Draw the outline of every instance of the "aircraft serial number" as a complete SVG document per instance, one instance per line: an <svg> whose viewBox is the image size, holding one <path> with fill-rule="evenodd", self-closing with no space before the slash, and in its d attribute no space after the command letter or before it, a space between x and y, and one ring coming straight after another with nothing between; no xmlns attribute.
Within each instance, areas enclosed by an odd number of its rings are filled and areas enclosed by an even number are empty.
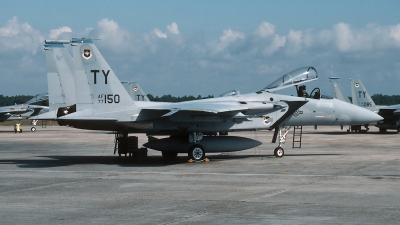
<svg viewBox="0 0 400 225"><path fill-rule="evenodd" d="M110 104L113 103L119 103L120 101L120 96L117 94L113 95L115 94L101 94L99 95L98 96L98 103Z"/></svg>
<svg viewBox="0 0 400 225"><path fill-rule="evenodd" d="M360 105L362 107L372 107L372 102L361 102Z"/></svg>

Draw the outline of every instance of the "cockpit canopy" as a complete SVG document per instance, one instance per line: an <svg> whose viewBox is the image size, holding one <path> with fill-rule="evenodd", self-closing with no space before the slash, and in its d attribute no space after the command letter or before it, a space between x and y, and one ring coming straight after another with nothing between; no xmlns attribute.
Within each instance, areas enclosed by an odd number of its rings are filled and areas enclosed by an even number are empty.
<svg viewBox="0 0 400 225"><path fill-rule="evenodd" d="M228 91L220 95L219 96L219 97L223 97L232 96L240 95L240 91L238 90L232 90Z"/></svg>
<svg viewBox="0 0 400 225"><path fill-rule="evenodd" d="M263 90L268 91L274 91L301 84L312 81L318 79L318 74L315 68L313 67L303 67L292 71L284 75L273 82L264 88Z"/></svg>
<svg viewBox="0 0 400 225"><path fill-rule="evenodd" d="M49 97L47 93L43 93L45 94L39 94L34 97L25 103L27 105L37 105L48 106L48 101Z"/></svg>

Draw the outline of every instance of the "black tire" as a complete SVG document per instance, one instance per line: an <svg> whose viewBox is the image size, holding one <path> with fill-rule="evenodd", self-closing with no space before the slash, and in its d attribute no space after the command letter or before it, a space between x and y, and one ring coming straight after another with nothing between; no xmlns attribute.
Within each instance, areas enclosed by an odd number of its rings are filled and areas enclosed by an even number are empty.
<svg viewBox="0 0 400 225"><path fill-rule="evenodd" d="M379 128L380 133L386 133L387 129L385 128Z"/></svg>
<svg viewBox="0 0 400 225"><path fill-rule="evenodd" d="M397 131L398 132L400 132L400 126L398 126Z"/></svg>
<svg viewBox="0 0 400 225"><path fill-rule="evenodd" d="M198 144L191 146L188 152L189 159L194 159L192 160L199 161L205 159L205 152L204 148L200 145L196 145Z"/></svg>
<svg viewBox="0 0 400 225"><path fill-rule="evenodd" d="M178 153L178 152L162 151L162 156L166 159L173 159L177 157Z"/></svg>
<svg viewBox="0 0 400 225"><path fill-rule="evenodd" d="M282 147L277 147L274 151L274 153L275 157L280 158L284 156L284 151Z"/></svg>

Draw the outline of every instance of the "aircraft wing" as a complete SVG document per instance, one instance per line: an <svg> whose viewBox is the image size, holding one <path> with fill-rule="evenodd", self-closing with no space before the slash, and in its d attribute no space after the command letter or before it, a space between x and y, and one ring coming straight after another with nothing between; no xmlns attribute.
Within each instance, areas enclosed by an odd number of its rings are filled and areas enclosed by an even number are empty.
<svg viewBox="0 0 400 225"><path fill-rule="evenodd" d="M270 130L277 128L278 126L290 116L297 110L309 101L283 101L288 104L288 109L285 114L278 119L269 129Z"/></svg>
<svg viewBox="0 0 400 225"><path fill-rule="evenodd" d="M17 114L24 113L30 111L29 109L0 109L0 115L9 114Z"/></svg>
<svg viewBox="0 0 400 225"><path fill-rule="evenodd" d="M172 115L178 112L194 112L201 113L206 115L210 115L224 113L234 113L252 110L255 111L267 113L283 107L280 103L268 103L257 101L250 101L236 102L233 101L229 102L210 102L204 103L188 102L184 102L171 105L163 105L154 107L146 108L141 109L147 111L167 111L162 117L167 117Z"/></svg>
<svg viewBox="0 0 400 225"><path fill-rule="evenodd" d="M400 116L400 105L392 105L388 106L381 106L379 109L378 114L383 115L388 115L392 114L394 116Z"/></svg>

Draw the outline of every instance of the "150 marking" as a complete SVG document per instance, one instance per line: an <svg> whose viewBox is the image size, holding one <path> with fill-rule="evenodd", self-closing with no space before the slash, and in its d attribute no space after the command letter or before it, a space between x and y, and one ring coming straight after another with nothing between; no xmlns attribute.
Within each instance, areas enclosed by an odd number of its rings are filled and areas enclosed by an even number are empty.
<svg viewBox="0 0 400 225"><path fill-rule="evenodd" d="M120 96L117 94L99 94L98 97L98 103L110 104L113 103L119 103L120 101Z"/></svg>

